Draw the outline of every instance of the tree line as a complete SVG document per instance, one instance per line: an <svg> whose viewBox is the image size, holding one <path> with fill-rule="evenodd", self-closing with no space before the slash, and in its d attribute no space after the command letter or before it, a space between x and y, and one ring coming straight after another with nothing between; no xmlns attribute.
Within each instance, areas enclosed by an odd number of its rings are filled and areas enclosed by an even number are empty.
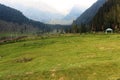
<svg viewBox="0 0 120 80"><path fill-rule="evenodd" d="M39 30L38 29L37 27L33 27L32 25L23 24L21 25L16 23L8 22L0 20L0 33L17 33L22 34L31 33L35 33Z"/></svg>

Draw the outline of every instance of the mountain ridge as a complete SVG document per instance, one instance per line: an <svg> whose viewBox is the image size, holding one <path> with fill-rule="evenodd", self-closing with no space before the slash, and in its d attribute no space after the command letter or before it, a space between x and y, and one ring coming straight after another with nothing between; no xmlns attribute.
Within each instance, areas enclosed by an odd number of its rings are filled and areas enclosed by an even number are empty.
<svg viewBox="0 0 120 80"><path fill-rule="evenodd" d="M23 24L34 25L32 26L37 27L41 29L48 28L44 25L47 25L43 23L38 21L33 21L35 20L30 19L23 15L23 13L18 10L15 9L4 5L2 4L0 4L0 19L4 21L16 23L21 24L19 25Z"/></svg>
<svg viewBox="0 0 120 80"><path fill-rule="evenodd" d="M83 24L88 24L92 19L95 15L99 9L106 1L107 0L99 0L96 2L89 8L84 12L82 13L84 14L79 15L81 16L77 18L73 23L74 24L80 25Z"/></svg>

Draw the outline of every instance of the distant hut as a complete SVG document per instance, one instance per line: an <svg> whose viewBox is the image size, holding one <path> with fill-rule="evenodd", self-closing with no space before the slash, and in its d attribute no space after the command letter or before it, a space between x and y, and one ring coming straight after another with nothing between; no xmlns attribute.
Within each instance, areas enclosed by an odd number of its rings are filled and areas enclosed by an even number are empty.
<svg viewBox="0 0 120 80"><path fill-rule="evenodd" d="M113 29L109 28L107 28L105 32L106 34L111 33L113 33Z"/></svg>

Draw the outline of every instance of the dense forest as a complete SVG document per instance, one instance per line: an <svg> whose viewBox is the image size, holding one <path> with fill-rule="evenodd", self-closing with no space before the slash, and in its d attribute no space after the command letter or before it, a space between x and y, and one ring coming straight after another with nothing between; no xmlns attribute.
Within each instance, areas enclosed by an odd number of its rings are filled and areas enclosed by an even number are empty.
<svg viewBox="0 0 120 80"><path fill-rule="evenodd" d="M85 32L103 32L108 28L110 28L114 30L114 32L119 32L120 30L120 0L106 0L106 2L102 5L104 6L101 6L96 14L90 22L86 24L84 23L82 23L78 25L74 23L72 26L72 32L78 33Z"/></svg>
<svg viewBox="0 0 120 80"><path fill-rule="evenodd" d="M112 28L113 30L117 32L120 31L120 0L107 0L105 4L101 7L91 22L92 26L91 30L92 29L94 31L103 31L108 28Z"/></svg>

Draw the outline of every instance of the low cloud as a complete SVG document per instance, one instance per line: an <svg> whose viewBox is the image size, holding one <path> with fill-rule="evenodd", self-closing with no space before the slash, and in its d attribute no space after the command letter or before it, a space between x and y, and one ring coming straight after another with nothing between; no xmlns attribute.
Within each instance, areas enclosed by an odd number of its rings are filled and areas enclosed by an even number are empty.
<svg viewBox="0 0 120 80"><path fill-rule="evenodd" d="M74 5L79 5L82 9L86 9L90 6L95 2L98 0L0 0L0 3L2 3L15 8L14 4L15 5L18 4L16 5L21 5L27 7L31 7L36 8L42 10L51 11L56 12L56 11L61 13L62 14L68 14L71 9Z"/></svg>

